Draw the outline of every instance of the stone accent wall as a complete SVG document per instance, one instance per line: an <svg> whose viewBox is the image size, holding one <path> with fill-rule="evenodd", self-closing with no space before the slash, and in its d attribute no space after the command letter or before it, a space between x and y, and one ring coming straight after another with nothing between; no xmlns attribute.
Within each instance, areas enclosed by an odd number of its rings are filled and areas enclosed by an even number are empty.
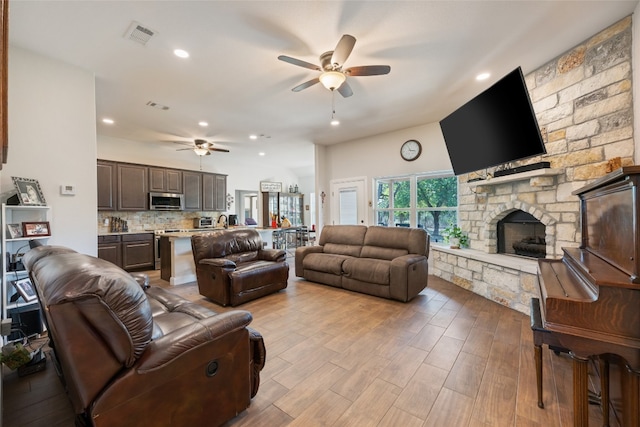
<svg viewBox="0 0 640 427"><path fill-rule="evenodd" d="M580 238L579 200L572 192L621 165L632 165L634 159L631 50L632 46L631 15L597 34L574 48L525 76L534 110L544 138L547 155L512 163L513 167L547 160L559 174L541 176L495 185L478 185L467 182L471 178L492 176L496 168L459 176L459 225L469 236L470 248L486 253L496 253L496 223L513 210L520 209L532 214L546 225L547 258L562 257L561 247L579 246ZM522 310L522 302L535 295L521 287L512 295L513 299L498 297L499 291L488 289L479 293L498 302ZM444 277L449 274L444 265L434 267L434 274ZM487 287L504 288L497 279L495 285L487 281ZM459 264L456 260L446 256L445 263ZM453 269L450 281L457 282L456 274Z"/></svg>

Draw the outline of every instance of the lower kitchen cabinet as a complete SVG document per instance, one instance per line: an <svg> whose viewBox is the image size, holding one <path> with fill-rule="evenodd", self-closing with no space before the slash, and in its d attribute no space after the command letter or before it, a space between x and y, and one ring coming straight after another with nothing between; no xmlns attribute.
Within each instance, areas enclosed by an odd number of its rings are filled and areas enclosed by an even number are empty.
<svg viewBox="0 0 640 427"><path fill-rule="evenodd" d="M130 234L108 235L98 236L98 257L111 262L128 271L136 270L153 269L155 266L154 243L154 237L153 233L134 233Z"/></svg>

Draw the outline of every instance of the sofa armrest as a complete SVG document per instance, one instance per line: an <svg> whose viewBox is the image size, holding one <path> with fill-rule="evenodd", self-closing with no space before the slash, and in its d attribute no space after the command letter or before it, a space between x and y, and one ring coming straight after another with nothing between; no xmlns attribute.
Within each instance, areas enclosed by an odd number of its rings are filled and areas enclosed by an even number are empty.
<svg viewBox="0 0 640 427"><path fill-rule="evenodd" d="M230 269L232 270L236 268L236 263L228 259L224 258L207 258L199 261L199 264L207 266L222 268Z"/></svg>
<svg viewBox="0 0 640 427"><path fill-rule="evenodd" d="M239 310L234 310L224 313L215 315L205 319L197 320L190 324L166 334L160 338L151 342L141 357L138 366L138 371L142 372L157 369L169 363L182 354L205 343L213 341L237 330L247 327L253 319L249 311Z"/></svg>
<svg viewBox="0 0 640 427"><path fill-rule="evenodd" d="M426 256L418 254L408 254L396 258L391 261L390 274L390 293L392 298L401 301L406 302L414 297L426 287L428 278L428 260Z"/></svg>
<svg viewBox="0 0 640 427"><path fill-rule="evenodd" d="M281 249L274 249L266 248L268 249L263 249L258 252L258 256L261 260L277 262L281 262L286 260L286 252Z"/></svg>
<svg viewBox="0 0 640 427"><path fill-rule="evenodd" d="M311 253L322 253L324 250L324 246L317 245L313 246L304 246L296 248L295 256L294 261L295 259L295 273L297 277L304 277L304 272L303 261L305 256Z"/></svg>

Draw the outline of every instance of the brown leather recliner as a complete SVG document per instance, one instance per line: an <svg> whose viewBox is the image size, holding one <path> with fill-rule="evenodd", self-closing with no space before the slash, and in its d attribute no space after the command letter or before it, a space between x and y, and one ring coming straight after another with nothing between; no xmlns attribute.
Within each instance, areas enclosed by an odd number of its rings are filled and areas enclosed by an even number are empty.
<svg viewBox="0 0 640 427"><path fill-rule="evenodd" d="M211 232L194 234L191 239L194 260L198 285L200 294L219 304L224 306L228 305L235 306L286 288L288 279L289 267L286 261L286 251L280 250L263 248L263 242L258 232L253 229L237 229L233 230L216 230Z"/></svg>
<svg viewBox="0 0 640 427"><path fill-rule="evenodd" d="M219 426L248 407L259 386L259 373L265 363L265 349L261 334L247 327L253 318L248 311L235 310L220 314L186 300L161 288L141 286L129 273L106 261L76 252L65 247L39 246L25 254L24 261L39 297L58 368L80 423L98 426Z"/></svg>

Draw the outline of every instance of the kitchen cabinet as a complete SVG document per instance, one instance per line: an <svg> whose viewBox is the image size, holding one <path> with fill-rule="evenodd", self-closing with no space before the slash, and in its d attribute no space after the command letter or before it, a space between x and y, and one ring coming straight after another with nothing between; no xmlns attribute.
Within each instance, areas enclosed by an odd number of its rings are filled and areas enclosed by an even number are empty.
<svg viewBox="0 0 640 427"><path fill-rule="evenodd" d="M154 233L130 233L132 234L108 235L104 235L98 236L98 258L106 260L128 271L150 269L155 269L154 238Z"/></svg>
<svg viewBox="0 0 640 427"><path fill-rule="evenodd" d="M183 194L183 179L181 170L163 168L150 166L148 169L149 171L149 192L155 192L170 193Z"/></svg>
<svg viewBox="0 0 640 427"><path fill-rule="evenodd" d="M143 165L117 163L117 168L118 196L117 211L143 211L148 209L148 167Z"/></svg>
<svg viewBox="0 0 640 427"><path fill-rule="evenodd" d="M38 311L38 299L27 301L18 296L14 283L29 278L28 274L22 262L22 256L30 249L29 240L41 240L45 242L51 236L26 236L9 234L8 224L16 224L16 229L22 230L22 222L51 222L51 208L47 206L27 206L2 204L1 230L2 242L1 249L3 257L2 268L1 297L0 303L2 307L1 314L3 319L12 318L16 322L21 313L33 312ZM34 315L32 319L21 319L23 332L28 335L41 333L43 329L39 315ZM14 333L5 339L14 340L24 338L19 333Z"/></svg>
<svg viewBox="0 0 640 427"><path fill-rule="evenodd" d="M117 206L117 178L116 163L114 162L103 161L99 160L97 163L97 210L116 210Z"/></svg>
<svg viewBox="0 0 640 427"><path fill-rule="evenodd" d="M299 193L288 193L262 192L263 202L263 227L271 227L271 215L277 213L278 223L285 217L290 221L292 226L299 226L303 225L303 205L304 195Z"/></svg>
<svg viewBox="0 0 640 427"><path fill-rule="evenodd" d="M203 195L202 174L199 172L183 171L184 208L185 210L200 211L202 210Z"/></svg>
<svg viewBox="0 0 640 427"><path fill-rule="evenodd" d="M214 211L223 212L227 210L226 203L226 176L224 175L203 173L203 199L202 210L207 211Z"/></svg>
<svg viewBox="0 0 640 427"><path fill-rule="evenodd" d="M100 258L110 262L118 266L122 267L122 259L121 240L119 235L110 235L106 236L98 236L98 258Z"/></svg>

